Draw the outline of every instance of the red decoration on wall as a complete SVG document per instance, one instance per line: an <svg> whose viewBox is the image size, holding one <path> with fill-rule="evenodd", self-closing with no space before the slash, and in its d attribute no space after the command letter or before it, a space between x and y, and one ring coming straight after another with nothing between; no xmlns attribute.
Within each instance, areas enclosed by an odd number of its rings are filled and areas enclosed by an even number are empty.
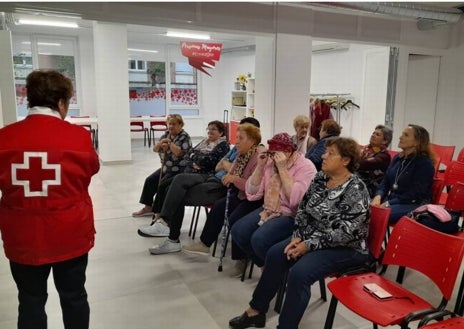
<svg viewBox="0 0 464 329"><path fill-rule="evenodd" d="M181 41L180 44L182 55L188 57L190 65L203 72L211 76L211 74L206 71L205 68L214 68L216 61L219 61L222 48L222 44L220 43L189 42Z"/></svg>

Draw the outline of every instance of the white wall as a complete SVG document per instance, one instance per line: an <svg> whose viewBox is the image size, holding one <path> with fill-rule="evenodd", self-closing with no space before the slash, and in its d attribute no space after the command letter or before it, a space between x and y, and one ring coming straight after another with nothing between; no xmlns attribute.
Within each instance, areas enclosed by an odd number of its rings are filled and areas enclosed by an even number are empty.
<svg viewBox="0 0 464 329"><path fill-rule="evenodd" d="M364 81L371 81L372 79L364 76L368 67L366 65L366 53L375 50L384 51L383 60L378 61L379 67L375 70L369 70L370 74L378 74L385 75L385 70L388 69L388 48L370 45L354 44L350 44L349 50L332 52L318 53L312 55L311 75L311 83L310 94L317 94L331 93L342 94L351 94L347 98L352 99L356 104L361 105L361 109L353 108L347 111L342 110L340 114L340 123L343 128L341 135L355 138L360 144L364 144L368 142L368 137L377 124L384 124L386 102L382 101L376 106L372 106L372 100L368 101L369 95L364 94ZM385 78L385 85L378 88L384 88L384 90L370 90L381 94L383 101L386 95L386 76ZM337 118L337 112L332 110L334 118ZM362 112L369 112L368 116Z"/></svg>

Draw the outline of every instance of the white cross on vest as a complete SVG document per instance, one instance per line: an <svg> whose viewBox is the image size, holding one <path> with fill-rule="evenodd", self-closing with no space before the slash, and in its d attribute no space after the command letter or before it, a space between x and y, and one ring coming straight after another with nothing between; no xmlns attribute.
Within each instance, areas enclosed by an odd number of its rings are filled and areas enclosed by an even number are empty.
<svg viewBox="0 0 464 329"><path fill-rule="evenodd" d="M46 152L24 152L24 163L13 163L11 166L12 185L24 186L24 193L25 197L35 197L39 196L44 197L48 196L48 186L53 185L61 185L61 164L49 164L48 161Z"/></svg>

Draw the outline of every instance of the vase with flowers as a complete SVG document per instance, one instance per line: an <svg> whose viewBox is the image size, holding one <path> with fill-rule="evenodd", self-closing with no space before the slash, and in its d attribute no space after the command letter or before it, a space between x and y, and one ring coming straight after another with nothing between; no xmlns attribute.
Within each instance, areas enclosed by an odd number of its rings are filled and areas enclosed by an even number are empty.
<svg viewBox="0 0 464 329"><path fill-rule="evenodd" d="M247 77L248 76L244 74L240 74L237 78L236 80L235 87L236 90L246 90Z"/></svg>

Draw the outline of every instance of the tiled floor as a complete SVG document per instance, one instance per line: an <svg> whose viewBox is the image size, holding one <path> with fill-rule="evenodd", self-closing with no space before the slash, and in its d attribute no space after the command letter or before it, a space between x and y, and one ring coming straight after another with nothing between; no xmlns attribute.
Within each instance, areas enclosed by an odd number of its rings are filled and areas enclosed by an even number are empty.
<svg viewBox="0 0 464 329"><path fill-rule="evenodd" d="M90 252L87 287L91 309L91 329L120 329L169 328L173 329L228 328L228 320L245 309L261 272L255 268L253 278L244 282L231 277L232 263L228 257L224 261L224 273L217 272L218 257L192 257L179 253L157 256L150 255L147 248L159 242L162 238L142 238L136 234L137 228L148 223L150 218L134 219L129 214L139 208L138 200L144 178L158 166L159 162L151 151L138 139L133 144L133 163L122 165L102 166L99 173L93 178L90 190L94 204L97 231L95 248ZM17 304L16 288L10 274L7 260L0 256L0 329L16 329ZM321 302L318 285L313 285L313 296L299 328L322 329L329 303ZM340 329L373 328L369 324L339 305L334 328ZM50 279L47 309L50 329L63 328L59 303L53 283ZM437 301L438 291L430 284L423 284L427 281L423 276L407 271L405 281L406 286ZM181 239L181 243L191 243L188 231L192 209L187 208ZM276 328L277 314L270 310L266 328ZM394 277L396 271L392 267L387 273L387 277Z"/></svg>

